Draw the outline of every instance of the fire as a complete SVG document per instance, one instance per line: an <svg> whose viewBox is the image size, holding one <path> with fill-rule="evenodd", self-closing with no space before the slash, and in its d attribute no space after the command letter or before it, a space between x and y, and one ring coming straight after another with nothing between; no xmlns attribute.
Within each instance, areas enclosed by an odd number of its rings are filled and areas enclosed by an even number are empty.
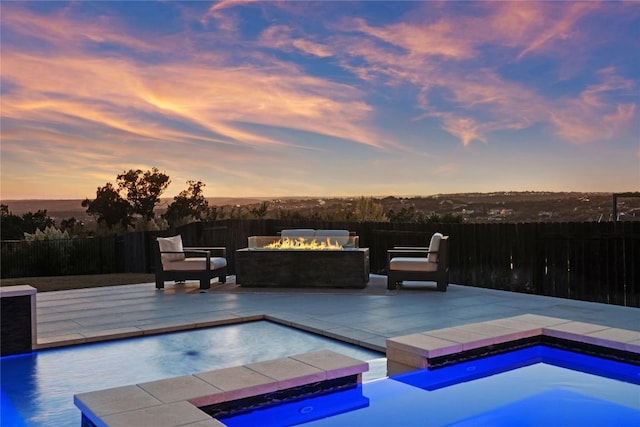
<svg viewBox="0 0 640 427"><path fill-rule="evenodd" d="M296 239L286 238L264 246L264 248L271 249L303 250L343 250L343 246L336 242L332 242L329 237L324 241L318 242L315 238L309 242L303 236Z"/></svg>

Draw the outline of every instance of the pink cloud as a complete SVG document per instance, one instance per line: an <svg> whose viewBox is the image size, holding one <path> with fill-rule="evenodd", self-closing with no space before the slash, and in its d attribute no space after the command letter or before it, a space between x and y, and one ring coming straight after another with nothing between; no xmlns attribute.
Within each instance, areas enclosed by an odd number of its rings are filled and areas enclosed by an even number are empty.
<svg viewBox="0 0 640 427"><path fill-rule="evenodd" d="M118 22L107 17L103 16L96 20L89 21L75 20L69 17L66 9L50 15L39 15L19 7L12 7L5 4L3 8L2 24L5 31L10 31L23 37L37 39L45 45L55 46L55 50L71 50L80 49L87 42L102 43L111 43L137 50L143 52L158 52L164 50L163 43L151 42L134 36L128 35L124 28L120 26ZM50 50L45 47L44 51Z"/></svg>
<svg viewBox="0 0 640 427"><path fill-rule="evenodd" d="M322 156L341 144L369 150L365 152L406 153L428 157L430 146L408 143L402 128L395 139L385 134L386 116L399 97L413 97L414 105L401 104L407 122L435 123L463 148L478 142L491 144L494 132L526 129L536 124L563 140L576 143L600 142L631 134L637 119L637 100L626 95L638 89L612 66L597 73L599 80L577 92L551 95L520 76L511 80L502 68L516 67L542 57L571 69L585 63L590 42L599 42L583 24L611 6L604 2L469 2L469 6L416 2L409 14L387 25L361 17L334 20L328 11L324 15L306 3L241 1L216 1L199 17L204 8L174 7L182 12L186 29L167 35L130 27L113 14L91 20L77 19L77 3L43 17L16 2L2 2L2 33L30 42L17 47L3 39L1 72L3 81L2 118L3 156L34 161L44 174L69 173L51 161L58 154L70 157L67 168L78 170L94 163L96 176L112 178L125 159L134 167L173 167L174 159L189 153L189 170L212 170L247 181L266 160L283 167L311 153ZM268 26L258 37L241 33L243 6L262 13ZM336 73L322 78L317 71L304 68L316 63L334 67ZM190 30L201 22L207 31ZM313 30L323 24L331 33ZM297 64L290 57L304 57L305 61ZM389 104L373 102L388 96ZM344 69L353 75L342 79ZM557 80L567 76L559 70Z"/></svg>
<svg viewBox="0 0 640 427"><path fill-rule="evenodd" d="M562 41L573 36L573 28L578 20L588 13L589 13L599 8L598 2L572 2L558 9L552 5L548 7L544 6L545 18L534 27L535 32L532 31L528 36L524 48L515 59L519 60L525 57L526 55L546 49L552 49L551 44L556 41Z"/></svg>
<svg viewBox="0 0 640 427"><path fill-rule="evenodd" d="M260 45L274 49L281 49L289 51L293 50L297 50L307 54L323 58L333 56L333 51L329 46L306 38L294 36L290 27L282 25L275 25L266 29L260 36Z"/></svg>
<svg viewBox="0 0 640 427"><path fill-rule="evenodd" d="M211 69L203 64L172 64L142 66L129 61L76 57L48 58L6 54L3 59L3 76L20 86L29 89L4 97L5 115L15 117L27 114L32 117L49 115L72 116L132 134L159 139L174 139L177 131L160 123L150 123L130 115L134 111L175 116L195 123L240 143L282 143L251 132L239 130L232 122L243 122L294 128L353 140L361 143L376 145L374 137L355 123L365 120L372 107L356 99L361 95L349 87L302 75L292 78L291 71L283 76L248 67ZM327 120L335 124L330 129L325 126ZM42 93L50 94L43 100ZM116 106L125 106L123 111Z"/></svg>
<svg viewBox="0 0 640 427"><path fill-rule="evenodd" d="M617 75L614 69L610 68L599 71L602 79L600 83L589 86L576 97L564 99L558 102L550 112L551 120L557 130L558 135L572 142L581 143L613 138L625 130L629 130L637 116L637 104L632 102L626 103L611 102L610 95L618 91L630 92L636 89L634 83Z"/></svg>
<svg viewBox="0 0 640 427"><path fill-rule="evenodd" d="M375 27L358 18L342 24L341 28L355 28L368 37L362 38L354 37L338 42L345 47L349 57L364 58L364 64L353 65L344 59L345 67L364 79L394 85L410 82L419 88L416 103L426 112L422 117L439 117L442 121L442 128L455 137L465 146L475 140L487 142L489 132L508 129L524 129L535 123L551 123L558 136L571 140L584 141L600 139L605 136L613 137L635 112L635 105L613 107L602 94L617 89L629 90L629 82L621 82L611 78L606 84L591 87L581 93L578 99L567 98L555 99L538 92L525 82L509 81L492 70L477 65L476 61L482 61L482 48L488 43L506 46L514 63L531 54L555 55L556 43L565 43L569 38L574 43L583 43L581 36L574 28L582 17L602 6L595 2L560 3L540 2L497 2L477 4L477 13L472 15L448 16L444 10L437 14L429 13L412 15L410 22ZM449 111L431 102L430 95L434 89L439 89L439 94L447 100L457 112ZM591 128L594 120L605 120L611 124L608 132L594 132ZM482 126L469 117L482 116ZM445 61L437 61L433 57L445 57ZM571 116L564 124L561 118Z"/></svg>
<svg viewBox="0 0 640 427"><path fill-rule="evenodd" d="M624 128L628 128L634 123L637 116L637 108L636 104L618 104L612 112L603 112L592 108L587 104L572 100L567 102L566 108L549 111L550 119L556 129L557 134L564 139L579 144L595 141L608 140L613 138Z"/></svg>
<svg viewBox="0 0 640 427"><path fill-rule="evenodd" d="M463 146L468 146L472 141L476 140L482 142L487 142L486 137L483 136L483 125L470 118L457 117L456 115L444 113L436 115L442 118L443 125L443 129L459 139L462 142Z"/></svg>
<svg viewBox="0 0 640 427"><path fill-rule="evenodd" d="M225 140L243 144L288 144L285 140L275 139L239 126L240 122L295 129L340 138L362 144L376 146L380 144L380 137L367 128L366 121L371 109L362 99L363 93L348 86L319 78L306 76L295 66L268 58L268 65L228 66L223 57L212 53L190 57L188 62L182 61L189 51L174 43L173 49L180 52L179 60L158 65L141 63L125 57L100 57L84 51L80 44L66 44L79 34L91 31L103 40L141 49L150 49L155 45L132 37L119 36L118 25L103 25L98 29L69 21L62 13L45 19L25 12L2 22L9 28L23 29L22 24L31 21L39 37L52 40L57 46L42 56L3 49L3 77L20 89L4 97L4 115L16 117L24 116L39 117L72 116L133 135L170 141L183 135L165 124L135 118L134 112L172 116L197 124L221 136L217 142ZM303 40L291 40L291 45L322 56L322 47Z"/></svg>
<svg viewBox="0 0 640 427"><path fill-rule="evenodd" d="M403 49L410 55L427 56L441 56L459 60L466 59L476 56L471 43L458 35L458 24L447 20L442 20L438 22L418 25L403 23L399 23L381 27L374 27L369 25L362 19L355 19L353 23L354 27L361 32Z"/></svg>

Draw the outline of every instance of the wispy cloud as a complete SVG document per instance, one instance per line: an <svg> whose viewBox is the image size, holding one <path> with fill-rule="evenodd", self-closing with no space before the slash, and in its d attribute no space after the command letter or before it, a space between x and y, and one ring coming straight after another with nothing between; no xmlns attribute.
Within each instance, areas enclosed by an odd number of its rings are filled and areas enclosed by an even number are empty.
<svg viewBox="0 0 640 427"><path fill-rule="evenodd" d="M620 91L629 92L638 91L633 82L616 75L614 69L605 69L600 73L603 79L600 83L587 87L578 97L565 99L560 102L557 108L549 112L550 118L557 130L558 134L567 140L578 143L582 143L594 140L603 140L612 139L623 131L629 131L634 123L637 116L637 106L634 102L622 103L611 101L611 94Z"/></svg>
<svg viewBox="0 0 640 427"><path fill-rule="evenodd" d="M526 44L523 49L518 55L516 59L520 60L529 54L538 53L541 51L554 49L552 44L557 41L561 42L571 37L575 31L574 26L581 17L599 8L598 2L578 2L574 3L568 3L559 8L552 4L540 8L539 13L543 19L536 19L536 25L530 27L530 31L526 40Z"/></svg>
<svg viewBox="0 0 640 427"><path fill-rule="evenodd" d="M227 183L227 188L249 188L269 166L286 168L290 163L342 162L338 173L361 166L362 176L373 173L381 162L414 162L416 158L444 158L443 146L461 152L473 150L474 144L487 150L501 142L503 133L537 134L535 138L569 146L604 145L636 137L638 74L628 60L629 51L640 48L638 40L627 36L640 15L638 3L574 2L275 2L222 0L211 4L200 2L139 3L137 8L161 8L160 24L143 12L133 13L119 3L97 3L88 9L85 2L60 3L2 2L2 70L2 140L3 182L19 173L15 162L33 163L48 176L67 173L86 176L88 163L95 175L103 177L128 166L176 168L177 158L193 169L233 177L243 184ZM309 170L290 171L297 179L269 177L271 188L321 189L324 183ZM622 39L599 21L620 22L628 31ZM387 185L372 176L367 181ZM400 186L415 185L404 180ZM189 173L181 167L179 176Z"/></svg>
<svg viewBox="0 0 640 427"><path fill-rule="evenodd" d="M56 115L75 116L135 135L165 139L175 139L176 131L160 121L148 122L149 115L168 115L194 123L218 136L220 140L251 144L272 143L283 144L287 141L273 139L240 128L233 123L241 122L294 129L322 134L373 146L378 145L377 137L362 126L371 108L362 100L363 94L351 87L324 79L306 75L296 67L270 58L270 64L230 66L218 57L208 55L205 62L195 55L186 63L182 57L178 63L166 58L162 64L147 63L122 55L111 57L98 57L81 48L71 49L66 42L85 32L86 27L78 26L64 16L45 19L17 13L17 27L22 28L22 22L31 20L39 28L67 29L68 33L59 30L53 35L51 31L35 32L44 35L41 39L57 45L44 56L9 51L3 57L3 78L16 89L5 97L6 116L17 118L23 111L31 115ZM104 26L98 31L104 43L118 43L146 51L154 49L152 43L115 35L118 25L111 29ZM146 116L144 120L135 120L130 114L135 111ZM9 30L14 28L14 20L8 19L5 24ZM303 41L298 44L312 50L311 44ZM181 47L174 44L173 49L180 52Z"/></svg>
<svg viewBox="0 0 640 427"><path fill-rule="evenodd" d="M487 43L499 45L506 64L514 67L528 55L563 56L553 44L571 38L576 31L573 27L584 15L599 8L597 3L539 3L500 2L480 5L477 11L480 15L458 16L442 13L433 18L432 14L424 14L422 22L396 23L377 27L367 24L361 17L348 22L344 26L364 34L366 38L353 37L349 39L345 62L354 62L353 57L362 59L359 67L346 66L363 79L378 79L394 86L407 82L418 87L417 103L426 113L423 117L442 117L442 128L458 138L464 146L475 140L487 142L489 133L496 130L523 129L537 123L550 123L555 129L556 135L572 143L613 138L621 127L635 116L635 103L620 105L604 102L600 94L613 89L610 85L617 81L614 76L607 85L593 87L573 96L552 96L536 90L526 81L510 79L488 64L483 66ZM594 132L593 120L610 122L606 132ZM629 90L632 82L626 80L624 89ZM420 17L414 17L413 21L420 21ZM476 123L481 117L482 125ZM438 96L438 102L431 99Z"/></svg>
<svg viewBox="0 0 640 427"><path fill-rule="evenodd" d="M290 27L283 25L275 25L268 28L261 34L260 41L262 45L274 49L292 50L295 49L311 55L323 58L329 57L333 55L333 50L327 45L303 38L298 38L293 35Z"/></svg>

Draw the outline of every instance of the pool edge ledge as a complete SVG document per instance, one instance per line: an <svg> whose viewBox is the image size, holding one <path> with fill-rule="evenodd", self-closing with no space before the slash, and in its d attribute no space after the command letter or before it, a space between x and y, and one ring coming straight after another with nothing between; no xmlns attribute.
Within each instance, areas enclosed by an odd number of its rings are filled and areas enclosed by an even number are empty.
<svg viewBox="0 0 640 427"><path fill-rule="evenodd" d="M640 332L538 315L526 314L517 316L395 337L387 339L387 374L393 375L436 366L449 356L460 354L471 354L480 352L484 349L507 347L511 344L523 344L548 337L612 350L637 355L640 361Z"/></svg>
<svg viewBox="0 0 640 427"><path fill-rule="evenodd" d="M82 411L82 427L89 427L145 425L186 426L190 424L201 426L225 426L200 408L208 405L236 400L240 398L261 395L269 392L286 390L319 382L328 382L338 379L352 377L354 386L362 382L362 373L368 371L369 363L328 350L321 350L268 361L205 372L146 383L108 389L74 395L74 404ZM238 376L239 369L244 370L244 376Z"/></svg>

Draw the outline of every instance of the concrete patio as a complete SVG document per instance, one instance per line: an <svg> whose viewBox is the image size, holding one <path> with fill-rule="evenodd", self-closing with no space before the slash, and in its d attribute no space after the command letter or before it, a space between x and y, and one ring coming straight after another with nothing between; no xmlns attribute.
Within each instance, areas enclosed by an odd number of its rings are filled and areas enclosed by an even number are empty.
<svg viewBox="0 0 640 427"><path fill-rule="evenodd" d="M213 286L209 291L199 291L197 282L188 282L184 285L168 285L164 290L156 290L153 283L41 293L37 294L37 326L38 348L44 348L226 324L250 320L267 319L384 352L386 339L418 332L526 314L535 314L637 331L640 339L640 309L635 308L453 285L445 293L423 288L407 288L395 291L386 291L386 277L373 275L365 291L331 290L311 292L306 289L233 291L227 286Z"/></svg>

